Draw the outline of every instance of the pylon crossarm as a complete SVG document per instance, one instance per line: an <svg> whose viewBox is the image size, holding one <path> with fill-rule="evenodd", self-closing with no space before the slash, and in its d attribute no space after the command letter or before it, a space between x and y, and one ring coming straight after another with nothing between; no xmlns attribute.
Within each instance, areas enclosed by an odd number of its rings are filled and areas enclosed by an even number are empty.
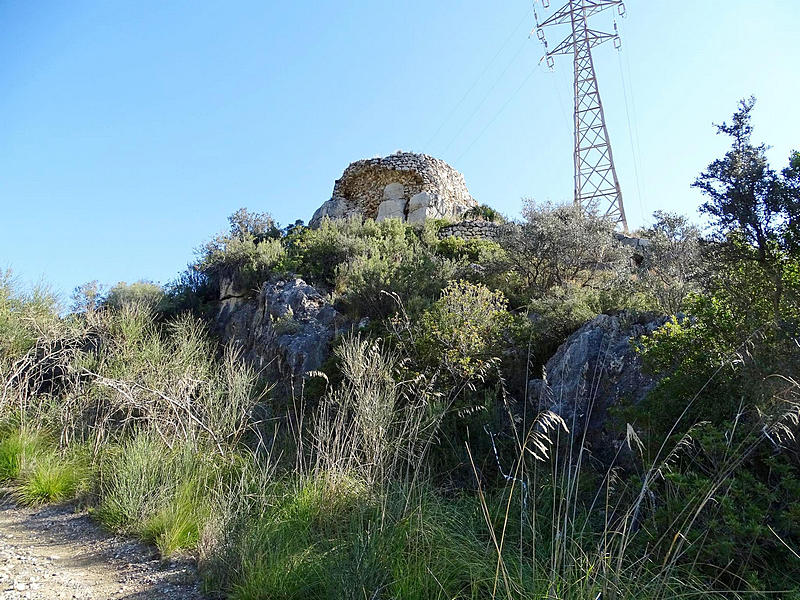
<svg viewBox="0 0 800 600"><path fill-rule="evenodd" d="M560 8L552 15L540 24L539 29L547 26L562 25L571 23L572 15L572 2L569 2ZM585 9L587 18L592 16L607 9L620 4L619 0L600 0L596 1L590 0L585 0Z"/></svg>
<svg viewBox="0 0 800 600"><path fill-rule="evenodd" d="M572 33L551 51L547 52L546 56L569 55L574 53L574 48L575 44L574 37ZM592 30L588 30L589 35L588 38L590 46L594 47L610 40L614 39L617 35Z"/></svg>

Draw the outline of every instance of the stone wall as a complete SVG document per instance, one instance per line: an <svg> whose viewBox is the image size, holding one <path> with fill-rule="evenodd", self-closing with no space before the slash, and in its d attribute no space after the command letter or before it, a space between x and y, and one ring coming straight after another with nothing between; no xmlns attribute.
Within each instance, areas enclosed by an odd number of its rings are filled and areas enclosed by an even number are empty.
<svg viewBox="0 0 800 600"><path fill-rule="evenodd" d="M318 226L323 217L340 218L358 214L373 219L397 218L411 222L420 222L428 218L458 218L477 204L468 191L462 174L442 160L423 154L401 152L382 158L365 159L352 163L335 183L331 199L324 203L314 214L310 222L311 227Z"/></svg>
<svg viewBox="0 0 800 600"><path fill-rule="evenodd" d="M438 232L438 237L441 239L448 237L459 237L465 239L485 239L495 241L499 240L508 229L508 225L504 225L486 221L475 220L471 221L463 221L443 227Z"/></svg>

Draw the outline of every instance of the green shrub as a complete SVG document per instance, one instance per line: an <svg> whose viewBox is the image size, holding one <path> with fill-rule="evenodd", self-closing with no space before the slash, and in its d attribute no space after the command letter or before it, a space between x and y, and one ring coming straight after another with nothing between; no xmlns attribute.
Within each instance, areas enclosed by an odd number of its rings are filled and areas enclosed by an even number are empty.
<svg viewBox="0 0 800 600"><path fill-rule="evenodd" d="M522 277L523 289L518 293L530 299L545 297L552 289L569 285L582 288L609 289L629 279L632 263L630 249L620 244L615 237L615 223L609 218L585 213L576 205L553 206L549 204L539 205L527 200L523 210L524 221L518 227L510 228L501 242L512 268Z"/></svg>
<svg viewBox="0 0 800 600"><path fill-rule="evenodd" d="M196 269L212 279L218 288L223 280L233 287L229 292L244 294L251 294L278 269L279 272L286 257L284 244L280 238L281 232L268 214L250 213L245 209L241 209L229 217L230 233L217 235L200 250Z"/></svg>
<svg viewBox="0 0 800 600"><path fill-rule="evenodd" d="M494 241L481 239L464 239L459 237L449 236L438 241L436 248L436 253L445 258L458 261L463 260L475 264L483 265L502 260L505 256L502 247Z"/></svg>
<svg viewBox="0 0 800 600"><path fill-rule="evenodd" d="M507 303L502 293L464 281L450 283L443 291L441 296L422 317L419 324L419 350L433 360L440 361L458 379L469 379L485 373L487 368L498 356L499 344L504 326L508 323Z"/></svg>
<svg viewBox="0 0 800 600"><path fill-rule="evenodd" d="M500 213L491 207L485 204L481 204L468 210L463 216L463 220L482 220L501 224L506 222L505 217Z"/></svg>
<svg viewBox="0 0 800 600"><path fill-rule="evenodd" d="M219 282L201 271L195 265L191 265L175 279L166 284L164 297L157 307L157 312L165 319L170 319L188 312L193 316L206 322L212 322L218 310L219 294Z"/></svg>
<svg viewBox="0 0 800 600"><path fill-rule="evenodd" d="M19 284L13 279L11 271L0 271L0 368L4 367L2 361L14 360L32 348L40 336L51 334L63 327L58 318L59 305L56 296L44 286L37 286L29 291L22 291Z"/></svg>
<svg viewBox="0 0 800 600"><path fill-rule="evenodd" d="M792 583L793 560L788 560L784 544L798 546L800 538L792 496L800 490L800 466L796 436L800 398L795 380L774 374L800 372L795 342L782 325L771 320L773 294L766 293L746 306L736 305L743 288L770 284L753 268L726 274L743 277L737 290L722 287L711 296L690 296L687 305L688 316L681 320L674 318L640 343L645 365L663 377L641 405L628 410L626 418L645 433L649 456L656 456L663 439L676 448L669 461L664 479L651 486L653 493L664 499L653 510L654 527L644 541L667 556L678 555L696 564L708 577L717 577L733 588L778 589Z"/></svg>
<svg viewBox="0 0 800 600"><path fill-rule="evenodd" d="M397 294L408 307L427 306L456 270L451 261L435 255L430 245L436 239L431 226L420 229L409 226L393 218L379 223L355 217L349 219L332 221L325 218L318 229L303 229L287 238L288 268L318 285L331 289L341 300L352 317L384 317L392 314L399 308L396 302L389 294Z"/></svg>
<svg viewBox="0 0 800 600"><path fill-rule="evenodd" d="M160 285L147 281L142 280L129 284L125 282L120 282L111 288L105 296L101 304L106 307L114 309L119 309L128 304L134 304L146 307L153 310L163 302L165 294L164 290Z"/></svg>
<svg viewBox="0 0 800 600"><path fill-rule="evenodd" d="M640 234L649 242L642 252L642 260L638 267L638 285L649 296L655 307L666 314L676 314L683 306L684 301L689 294L700 291L705 269L703 262L700 229L692 224L683 216L660 211L656 211L654 215L656 222Z"/></svg>

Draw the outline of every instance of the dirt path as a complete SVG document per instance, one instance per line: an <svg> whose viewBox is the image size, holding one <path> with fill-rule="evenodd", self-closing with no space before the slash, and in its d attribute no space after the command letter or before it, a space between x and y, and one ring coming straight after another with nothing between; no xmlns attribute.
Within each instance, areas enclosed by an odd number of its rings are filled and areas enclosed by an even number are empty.
<svg viewBox="0 0 800 600"><path fill-rule="evenodd" d="M33 509L17 508L0 489L0 600L44 600L67 599L96 600L200 600L205 597L199 593L196 572L191 562L161 562L154 549L138 542L109 535L101 529L84 513L76 513L73 505L59 505Z"/></svg>

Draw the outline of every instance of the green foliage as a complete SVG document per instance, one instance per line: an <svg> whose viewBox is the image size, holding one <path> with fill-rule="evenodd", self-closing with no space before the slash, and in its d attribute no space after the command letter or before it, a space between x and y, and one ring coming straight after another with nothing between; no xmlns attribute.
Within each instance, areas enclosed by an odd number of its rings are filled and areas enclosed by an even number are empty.
<svg viewBox="0 0 800 600"><path fill-rule="evenodd" d="M718 134L724 134L732 137L732 148L724 157L713 162L702 172L693 185L710 198L700 209L712 218L718 234L722 240L732 231L739 232L747 244L758 249L758 260L769 261L775 259L770 255L777 249L786 249L786 235L796 224L796 220L800 215L800 190L797 185L797 159L795 154L791 157L789 166L779 175L769 165L766 156L767 147L763 144L754 145L751 140L752 131L751 114L756 100L751 98L740 101L731 123L716 125Z"/></svg>
<svg viewBox="0 0 800 600"><path fill-rule="evenodd" d="M0 432L0 482L5 482L17 479L23 471L27 469L29 465L33 463L34 458L43 445L43 440L41 435L23 428L10 428L4 427Z"/></svg>
<svg viewBox="0 0 800 600"><path fill-rule="evenodd" d="M225 281L230 287L227 293L250 294L277 270L279 270L286 256L286 250L280 238L281 232L268 214L250 213L245 209L241 209L229 217L230 233L217 235L200 250L196 267L198 271L214 280L217 288Z"/></svg>
<svg viewBox="0 0 800 600"><path fill-rule="evenodd" d="M10 271L0 272L0 368L3 360L10 360L23 354L33 347L38 337L52 333L61 327L58 317L59 304L55 295L44 286L36 286L30 291L22 291L18 283L14 281Z"/></svg>
<svg viewBox="0 0 800 600"><path fill-rule="evenodd" d="M465 239L458 237L450 236L439 240L436 247L436 251L439 255L454 261L467 261L471 263L484 264L500 261L504 258L504 253L501 246L495 242L490 240L476 239Z"/></svg>
<svg viewBox="0 0 800 600"><path fill-rule="evenodd" d="M318 229L305 229L287 239L288 263L291 270L311 279L314 283L329 287L340 297L352 317L384 317L392 314L399 308L392 294L396 294L410 306L425 306L433 300L455 270L452 262L436 255L429 249L430 238L435 236L427 229L418 231L393 218L379 223L354 217L347 220L332 221L325 218Z"/></svg>
<svg viewBox="0 0 800 600"><path fill-rule="evenodd" d="M196 318L210 323L216 315L219 299L219 282L200 271L196 266L191 265L175 279L165 285L165 294L157 310L163 318L170 319L187 312Z"/></svg>
<svg viewBox="0 0 800 600"><path fill-rule="evenodd" d="M554 289L568 284L581 288L610 289L629 278L632 252L617 241L614 235L615 223L609 218L583 213L577 205L554 206L549 204L539 205L527 200L523 210L524 223L515 228L511 228L502 243L512 267L521 276L523 288L518 292L526 300L544 297Z"/></svg>
<svg viewBox="0 0 800 600"><path fill-rule="evenodd" d="M74 313L82 313L93 312L99 308L103 299L103 286L97 280L93 280L75 287L71 296L72 303L71 310Z"/></svg>
<svg viewBox="0 0 800 600"><path fill-rule="evenodd" d="M685 298L691 293L700 291L705 272L702 255L700 230L681 215L657 211L653 214L656 220L652 226L641 233L648 243L643 252L643 257L637 273L639 286L658 309L666 314L675 314L682 309Z"/></svg>
<svg viewBox="0 0 800 600"><path fill-rule="evenodd" d="M195 548L198 542L202 525L209 518L211 485L213 478L219 471L211 461L213 456L186 445L170 448L151 435L139 434L128 442L107 452L100 465L100 501L95 512L100 521L111 528L136 534L156 545L165 557L182 550Z"/></svg>
<svg viewBox="0 0 800 600"><path fill-rule="evenodd" d="M30 505L58 502L73 499L82 492L88 491L90 479L89 458L85 448L76 447L66 451L59 451L51 446L36 453L31 465L23 469L18 476L19 482L15 490L14 497L23 504Z"/></svg>
<svg viewBox="0 0 800 600"><path fill-rule="evenodd" d="M506 222L505 217L500 213L491 207L485 204L481 204L468 210L463 216L463 220L482 220L501 224Z"/></svg>
<svg viewBox="0 0 800 600"><path fill-rule="evenodd" d="M665 438L677 447L666 477L654 491L666 500L654 510L655 532L679 531L688 558L719 577L737 589L746 581L758 588L776 589L791 581L792 565L779 538L790 545L800 544L791 497L800 485L800 451L796 439L800 395L793 379L780 377L776 373L797 374L800 370L795 339L786 329L786 324L772 321L771 280L747 263L737 263L724 276L737 282L735 288L719 287L710 296L690 296L686 304L687 318L674 319L642 341L641 352L647 367L664 376L640 406L630 411L627 417L646 433L651 456ZM711 503L703 513L685 509L700 501ZM739 303L744 297L753 299L745 305ZM690 428L690 434L680 434Z"/></svg>
<svg viewBox="0 0 800 600"><path fill-rule="evenodd" d="M732 148L723 158L715 160L699 176L693 185L701 190L709 199L700 209L712 218L717 239L722 242L726 253L722 255L727 262L749 261L757 266L773 283L770 297L775 321L781 319L781 305L785 291L782 285L786 259L798 248L795 244L797 227L800 220L800 188L796 154L790 158L790 164L780 175L772 169L767 161L765 144L755 146L751 140L752 131L751 114L756 99L741 100L731 124L725 123L717 126L718 133L732 137Z"/></svg>
<svg viewBox="0 0 800 600"><path fill-rule="evenodd" d="M207 253L198 264L198 269L202 272L220 280L227 277L232 283L235 292L251 293L260 284L267 280L276 268L284 260L286 253L281 240L269 238L261 240L250 234L243 237L235 237L228 239L217 247L207 248Z"/></svg>
<svg viewBox="0 0 800 600"><path fill-rule="evenodd" d="M494 565L487 555L480 509L475 501L442 498L426 489L412 510L404 512L405 496L403 489L393 489L383 501L378 501L362 483L349 478L335 478L322 474L297 485L273 484L263 490L249 511L238 510L238 519L227 540L228 552L223 571L229 579L224 587L230 589L232 598L248 599L275 598L370 598L382 593L397 599L435 598L482 598L490 596L494 581Z"/></svg>
<svg viewBox="0 0 800 600"><path fill-rule="evenodd" d="M111 288L102 300L102 306L118 310L129 304L137 304L153 310L163 302L165 294L164 290L160 285L147 281L142 280L129 284L121 281Z"/></svg>
<svg viewBox="0 0 800 600"><path fill-rule="evenodd" d="M0 427L0 482L12 487L14 500L26 505L33 505L70 500L80 493L87 491L90 479L89 458L85 447L77 444L67 449L60 449L46 432L10 424Z"/></svg>
<svg viewBox="0 0 800 600"><path fill-rule="evenodd" d="M419 326L419 344L422 352L441 361L452 374L459 379L469 379L485 373L489 365L497 358L499 342L504 328L508 322L507 302L501 292L488 290L485 286L459 281L450 283L443 291L440 298L422 316Z"/></svg>

